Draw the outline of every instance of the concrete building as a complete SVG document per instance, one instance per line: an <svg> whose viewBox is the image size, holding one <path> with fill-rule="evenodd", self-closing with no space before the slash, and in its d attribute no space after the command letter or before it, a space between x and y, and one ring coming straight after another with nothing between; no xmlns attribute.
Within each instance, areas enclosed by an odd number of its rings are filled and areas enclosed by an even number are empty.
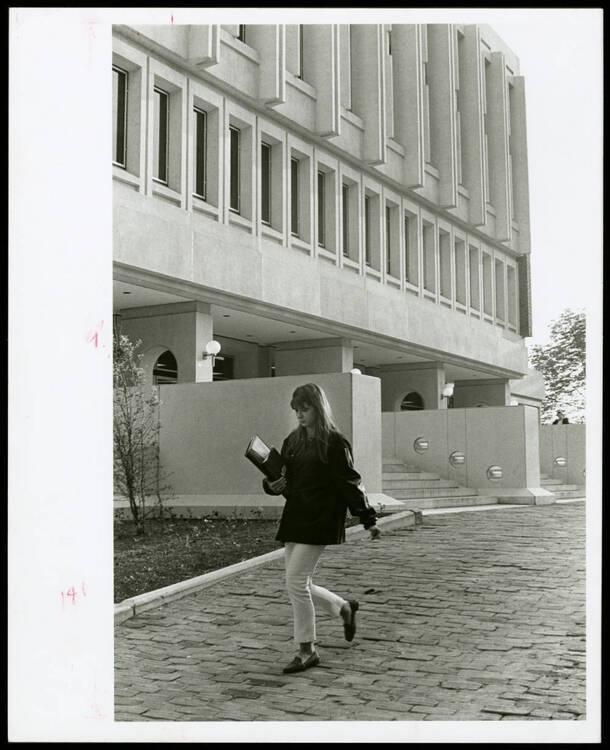
<svg viewBox="0 0 610 750"><path fill-rule="evenodd" d="M344 373L343 383L372 379L369 403L353 408L346 427L361 458L372 453L369 485L380 491L381 440L371 445L369 424L380 424L381 412L506 407L515 402L512 386L528 373L525 343L531 325L529 204L524 82L516 55L485 25L338 25L116 26L113 30L113 80L114 310L123 332L142 341L146 376L164 390L190 384L234 386L214 389L214 401L228 407L270 397L271 377L297 382ZM207 343L215 339L222 346L218 357L205 356ZM347 375L356 367L363 376Z"/></svg>

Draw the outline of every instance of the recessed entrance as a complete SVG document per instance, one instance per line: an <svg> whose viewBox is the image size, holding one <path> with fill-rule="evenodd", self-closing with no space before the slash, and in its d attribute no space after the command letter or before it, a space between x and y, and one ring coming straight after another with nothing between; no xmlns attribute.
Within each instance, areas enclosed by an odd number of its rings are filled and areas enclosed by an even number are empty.
<svg viewBox="0 0 610 750"><path fill-rule="evenodd" d="M170 350L166 350L157 359L153 368L153 384L155 385L176 383L178 378L178 369L176 359Z"/></svg>
<svg viewBox="0 0 610 750"><path fill-rule="evenodd" d="M400 410L424 410L424 403L422 398L419 393L415 392L409 392L402 400L400 406Z"/></svg>

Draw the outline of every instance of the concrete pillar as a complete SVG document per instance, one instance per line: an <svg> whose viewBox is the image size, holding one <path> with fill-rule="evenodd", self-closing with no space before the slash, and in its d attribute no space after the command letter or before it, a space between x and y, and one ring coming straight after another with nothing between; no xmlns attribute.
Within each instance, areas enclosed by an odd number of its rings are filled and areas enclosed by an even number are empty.
<svg viewBox="0 0 610 750"><path fill-rule="evenodd" d="M335 338L333 339L320 339L279 343L275 345L275 372L277 376L317 374L317 373L348 372L353 368L353 347L352 342L344 339Z"/></svg>
<svg viewBox="0 0 610 750"><path fill-rule="evenodd" d="M352 29L352 109L364 122L363 159L371 165L385 164L386 160L385 66L384 61L384 31L382 25L364 24L353 24Z"/></svg>
<svg viewBox="0 0 610 750"><path fill-rule="evenodd" d="M510 380L506 379L474 379L468 380L455 381L454 387L453 402L454 408L467 408L476 407L480 405L489 406L510 406L511 396Z"/></svg>
<svg viewBox="0 0 610 750"><path fill-rule="evenodd" d="M127 309L122 311L121 330L133 341L141 340L142 344L139 350L143 355L142 365L147 379L152 380L152 369L159 355L169 349L176 359L178 367L178 383L207 382L213 379L211 358L201 359L205 346L213 337L213 323L209 304L194 301L190 302Z"/></svg>
<svg viewBox="0 0 610 750"><path fill-rule="evenodd" d="M469 193L469 219L476 227L485 224L484 169L483 148L484 135L483 126L482 78L481 63L481 45L479 28L474 25L464 26L464 35L462 41L458 43L459 59L460 114L462 122L462 169L463 181Z"/></svg>
<svg viewBox="0 0 610 750"><path fill-rule="evenodd" d="M428 63L430 94L430 119L432 150L435 156L434 166L438 168L440 176L440 205L445 208L457 207L457 181L456 94L454 66L453 26L446 24L428 24Z"/></svg>
<svg viewBox="0 0 610 750"><path fill-rule="evenodd" d="M511 85L509 89L511 142L512 178L513 184L514 214L519 226L519 251L526 253L530 252L531 247L530 238L529 193L527 143L524 77L515 76L508 79Z"/></svg>
<svg viewBox="0 0 610 750"><path fill-rule="evenodd" d="M247 26L247 44L260 52L259 85L259 98L261 102L270 106L277 104L284 103L286 99L285 78L285 25L253 24Z"/></svg>
<svg viewBox="0 0 610 750"><path fill-rule="evenodd" d="M508 126L507 99L506 65L504 54L500 52L493 52L490 57L489 72L487 87L488 150L489 168L489 190L491 202L496 212L495 223L495 236L497 240L504 242L510 241L512 236L509 179Z"/></svg>
<svg viewBox="0 0 610 750"><path fill-rule="evenodd" d="M429 410L443 409L447 408L447 400L441 398L441 392L445 382L444 366L440 363L435 361L404 364L386 365L376 369L374 374L380 378L381 384L382 412L400 411L400 405L403 399L408 393L415 392L422 398L424 409Z"/></svg>
<svg viewBox="0 0 610 750"><path fill-rule="evenodd" d="M316 134L323 136L340 136L340 96L340 51L339 28L338 24L317 24L303 26L304 64L304 77L316 90L317 97L316 104Z"/></svg>
<svg viewBox="0 0 610 750"><path fill-rule="evenodd" d="M394 100L395 138L405 147L404 170L404 182L409 188L424 187L424 137L423 130L424 124L422 68L422 26L411 24L392 24L392 44L393 74L397 82L397 88L403 95Z"/></svg>

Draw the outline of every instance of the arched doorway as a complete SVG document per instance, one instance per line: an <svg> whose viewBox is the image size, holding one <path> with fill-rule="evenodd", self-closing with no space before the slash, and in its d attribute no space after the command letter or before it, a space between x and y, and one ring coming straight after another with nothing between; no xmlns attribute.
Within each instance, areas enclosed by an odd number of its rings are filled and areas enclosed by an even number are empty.
<svg viewBox="0 0 610 750"><path fill-rule="evenodd" d="M178 378L178 368L176 360L174 356L170 350L166 350L158 357L153 367L153 385L168 384L176 383Z"/></svg>
<svg viewBox="0 0 610 750"><path fill-rule="evenodd" d="M423 410L424 408L424 403L422 398L419 393L414 391L407 394L402 400L400 404L400 411Z"/></svg>

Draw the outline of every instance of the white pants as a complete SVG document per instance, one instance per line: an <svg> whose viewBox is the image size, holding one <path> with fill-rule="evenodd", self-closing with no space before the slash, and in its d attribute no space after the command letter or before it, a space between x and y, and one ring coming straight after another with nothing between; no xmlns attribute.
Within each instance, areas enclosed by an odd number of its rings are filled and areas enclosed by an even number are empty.
<svg viewBox="0 0 610 750"><path fill-rule="evenodd" d="M294 638L297 643L315 642L315 605L320 607L332 616L341 617L341 607L346 604L345 600L324 588L313 584L312 577L318 561L326 545L315 545L287 542L285 549L286 586L293 609L294 623Z"/></svg>

